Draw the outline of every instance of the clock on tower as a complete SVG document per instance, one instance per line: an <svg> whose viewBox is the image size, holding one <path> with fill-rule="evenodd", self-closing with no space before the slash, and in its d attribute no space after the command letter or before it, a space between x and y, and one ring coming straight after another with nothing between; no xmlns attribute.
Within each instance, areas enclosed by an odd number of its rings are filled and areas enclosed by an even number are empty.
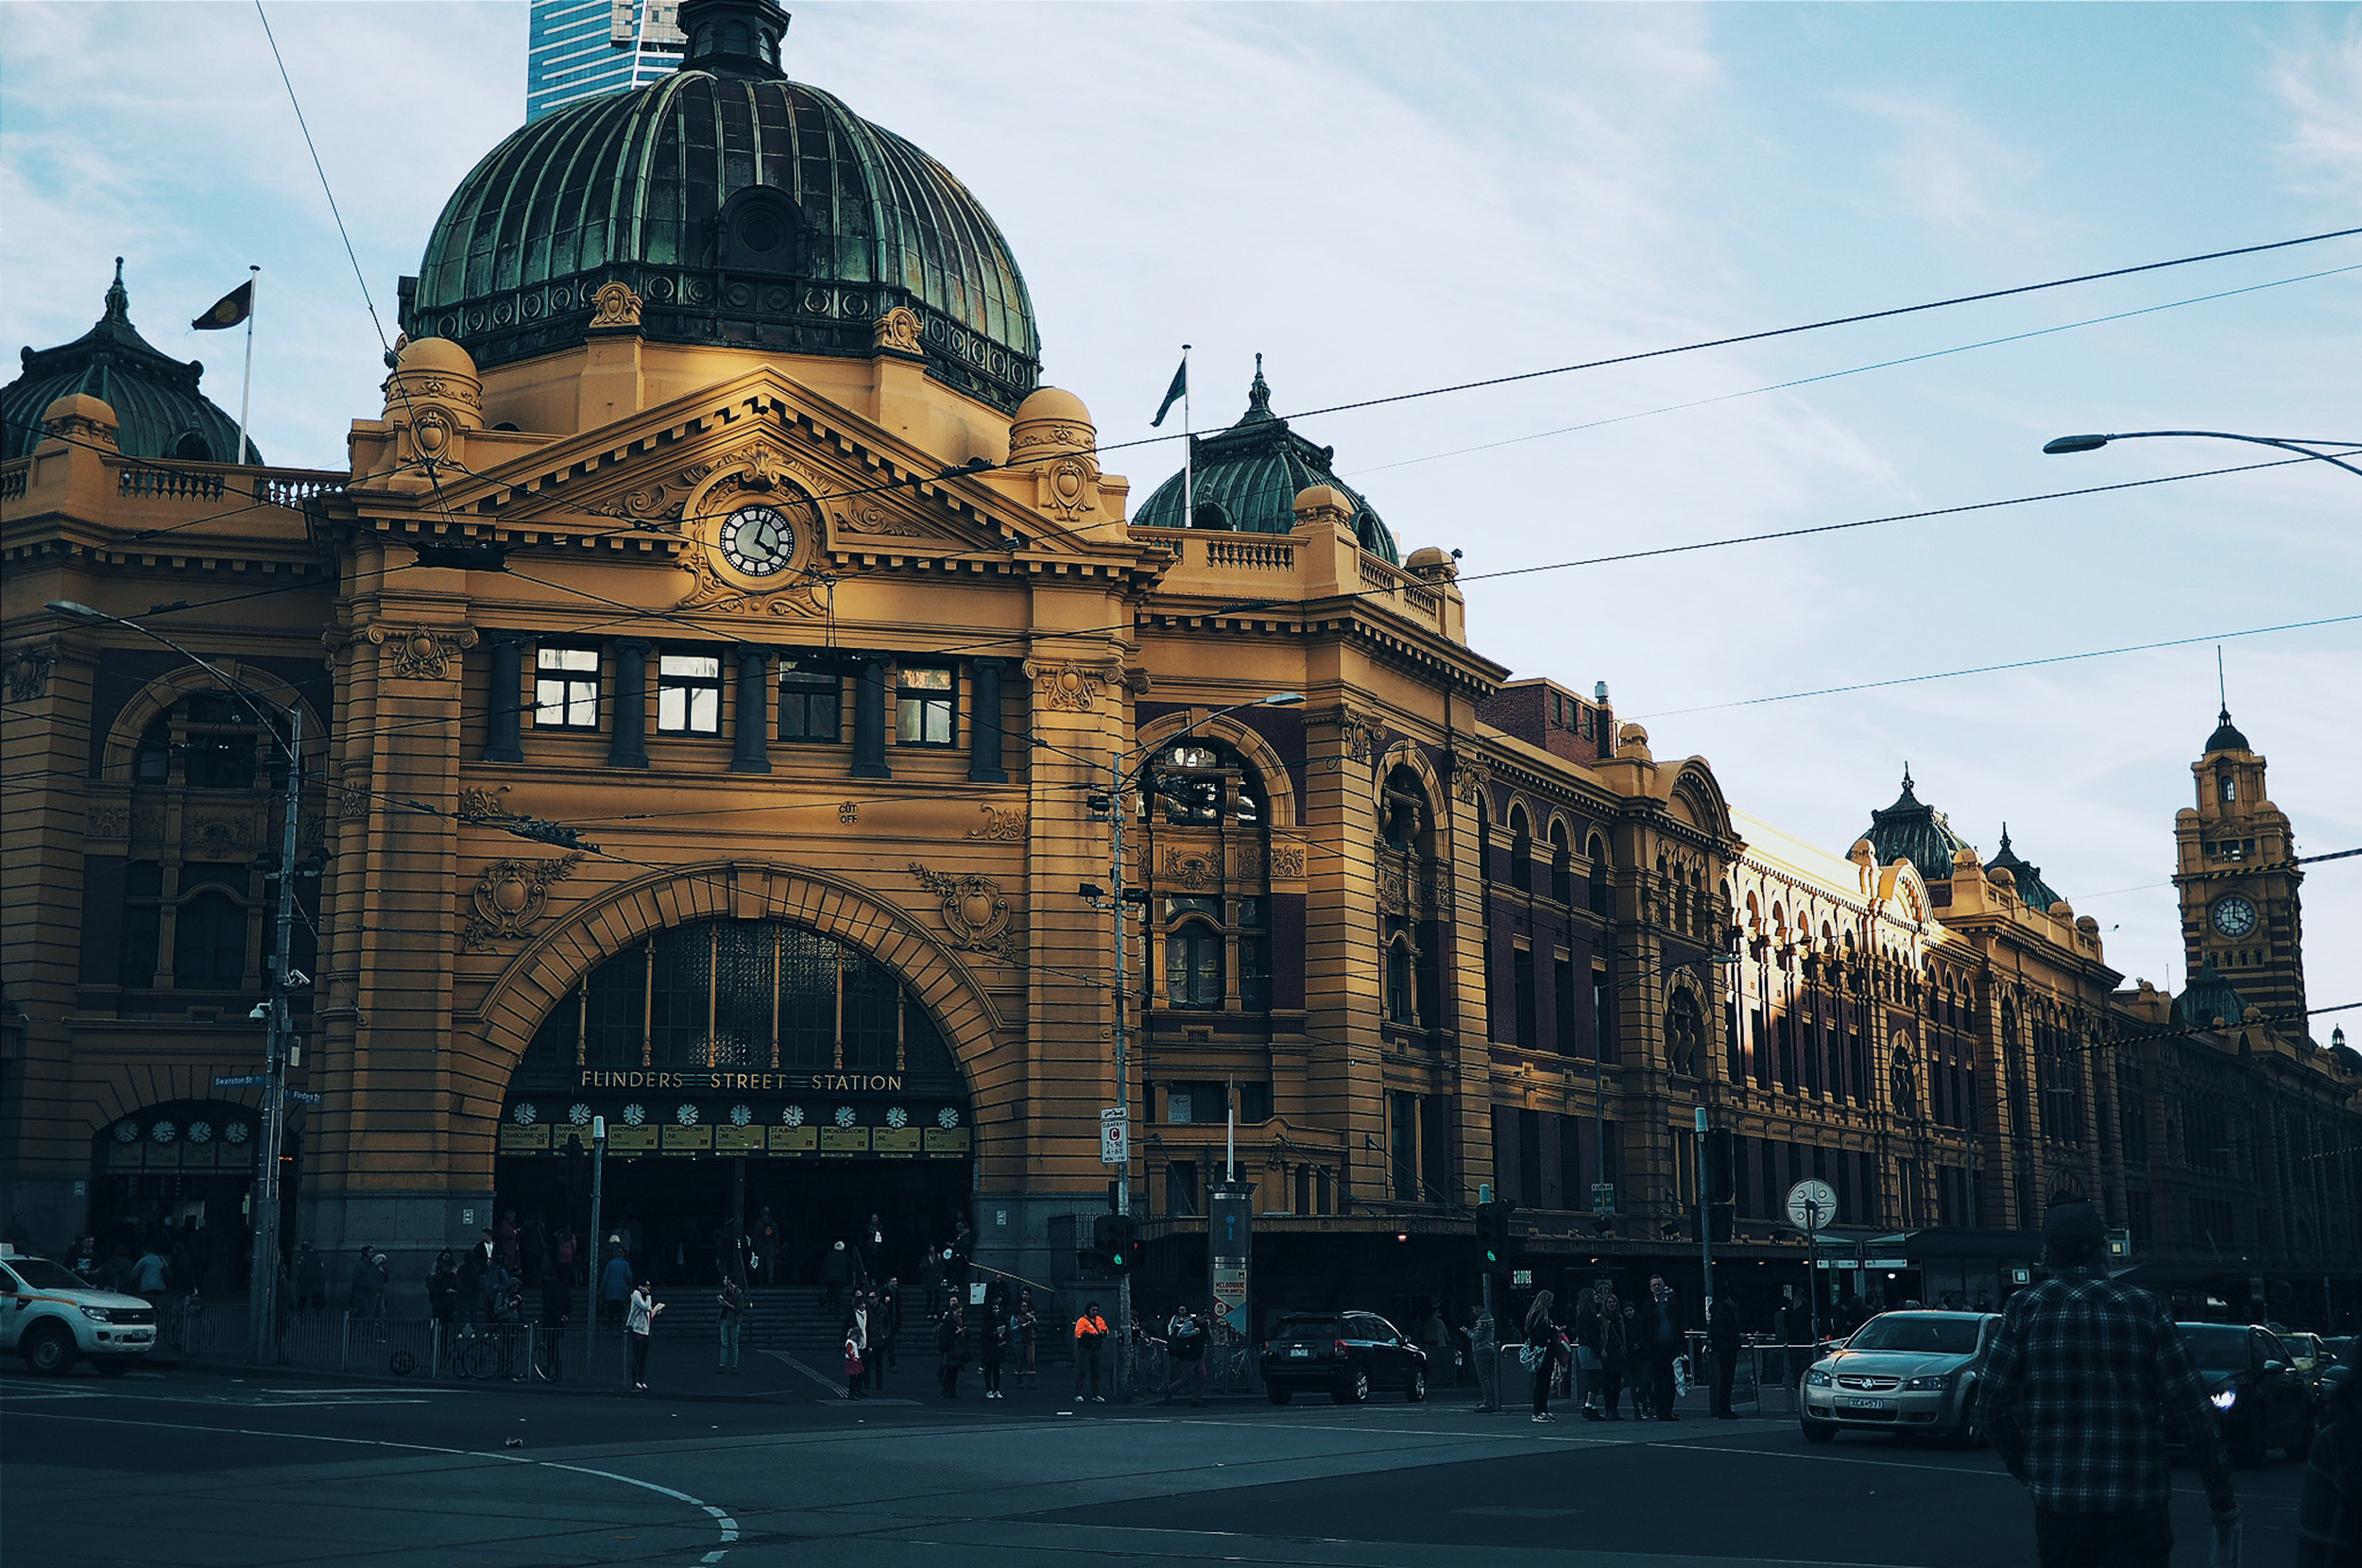
<svg viewBox="0 0 2362 1568"><path fill-rule="evenodd" d="M2299 866L2291 824L2266 793L2266 762L2233 724L2225 707L2199 760L2193 764L2197 805L2176 814L2177 886L2180 891L2187 972L2194 974L2207 963L2285 1033L2305 1033Z"/></svg>

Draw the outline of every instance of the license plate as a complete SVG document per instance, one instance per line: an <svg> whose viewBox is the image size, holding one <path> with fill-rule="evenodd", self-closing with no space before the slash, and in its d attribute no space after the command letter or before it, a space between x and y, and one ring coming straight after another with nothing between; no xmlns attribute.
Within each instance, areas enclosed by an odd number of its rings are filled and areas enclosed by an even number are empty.
<svg viewBox="0 0 2362 1568"><path fill-rule="evenodd" d="M1878 1409L1887 1407L1887 1402L1878 1399L1855 1397L1846 1399L1842 1402L1850 1408Z"/></svg>
<svg viewBox="0 0 2362 1568"><path fill-rule="evenodd" d="M1308 1347L1300 1346L1293 1346L1289 1349L1289 1355L1293 1358L1301 1358L1308 1357L1310 1353Z"/></svg>

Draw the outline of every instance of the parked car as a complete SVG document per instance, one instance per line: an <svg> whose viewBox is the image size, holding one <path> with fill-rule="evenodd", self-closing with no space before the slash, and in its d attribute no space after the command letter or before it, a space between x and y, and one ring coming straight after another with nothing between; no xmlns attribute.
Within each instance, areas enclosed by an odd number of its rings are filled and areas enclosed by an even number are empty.
<svg viewBox="0 0 2362 1568"><path fill-rule="evenodd" d="M2318 1388L2320 1376L2336 1358L2336 1353L2328 1351L2322 1337L2305 1331L2271 1330L2289 1353L2292 1364L2310 1385Z"/></svg>
<svg viewBox="0 0 2362 1568"><path fill-rule="evenodd" d="M2234 1463L2251 1467L2263 1465L2270 1448L2280 1448L2291 1458L2302 1460L2309 1454L2316 1423L2315 1402L2310 1384L2297 1369L2292 1354L2275 1334L2260 1326L2187 1322L2178 1324L2205 1380Z"/></svg>
<svg viewBox="0 0 2362 1568"><path fill-rule="evenodd" d="M144 1299L100 1289L54 1261L20 1253L0 1242L0 1352L17 1351L35 1372L53 1375L68 1372L77 1359L89 1359L103 1375L119 1375L155 1348L156 1310Z"/></svg>
<svg viewBox="0 0 2362 1568"><path fill-rule="evenodd" d="M1413 1403L1426 1399L1428 1355L1380 1316L1364 1311L1291 1314L1281 1319L1261 1351L1260 1372L1272 1403L1285 1406L1296 1392L1327 1391L1338 1404L1362 1404L1375 1390L1400 1390Z"/></svg>
<svg viewBox="0 0 2362 1568"><path fill-rule="evenodd" d="M1899 1311L1879 1314L1852 1335L1843 1346L1815 1362L1805 1373L1799 1391L1799 1422L1806 1439L1818 1442L1831 1441L1840 1430L1871 1430L1905 1435L1939 1435L1968 1443L1979 1437L1974 1417L1981 1359L2000 1321L1998 1315L1950 1311Z"/></svg>

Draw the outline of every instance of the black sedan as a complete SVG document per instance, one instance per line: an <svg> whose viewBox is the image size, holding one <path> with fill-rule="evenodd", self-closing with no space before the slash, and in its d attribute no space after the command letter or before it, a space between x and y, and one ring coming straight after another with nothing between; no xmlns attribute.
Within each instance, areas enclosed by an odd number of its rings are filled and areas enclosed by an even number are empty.
<svg viewBox="0 0 2362 1568"><path fill-rule="evenodd" d="M1259 1370L1272 1403L1284 1406L1299 1391L1327 1391L1337 1404L1362 1404L1374 1390L1401 1390L1411 1402L1424 1401L1427 1391L1427 1355L1384 1319L1373 1313L1347 1311L1288 1315L1282 1318L1262 1348Z"/></svg>
<svg viewBox="0 0 2362 1568"><path fill-rule="evenodd" d="M2251 1468L2265 1463L2268 1449L2279 1447L2291 1458L2302 1460L2310 1451L2316 1421L2313 1392L2278 1337L2261 1326L2185 1322L2178 1325L2205 1381L2234 1462Z"/></svg>

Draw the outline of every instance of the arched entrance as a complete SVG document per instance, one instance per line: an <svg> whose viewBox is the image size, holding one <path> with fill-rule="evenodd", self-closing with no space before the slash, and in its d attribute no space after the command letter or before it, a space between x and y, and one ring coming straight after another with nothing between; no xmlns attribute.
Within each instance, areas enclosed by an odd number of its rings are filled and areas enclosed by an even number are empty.
<svg viewBox="0 0 2362 1568"><path fill-rule="evenodd" d="M495 1212L515 1215L529 1274L540 1264L539 1239L564 1228L589 1235L593 1121L604 1117L608 1138L602 1221L662 1284L710 1284L724 1237L756 1232L766 1209L780 1236L773 1256L757 1255L757 1283L817 1284L836 1241L859 1249L875 1213L886 1237L864 1261L873 1272L915 1278L924 1248L950 1240L973 1191L972 1111L965 1081L936 1020L907 980L870 954L796 921L710 917L657 930L605 960L559 1000L537 1029L508 1083L502 1106Z"/></svg>
<svg viewBox="0 0 2362 1568"><path fill-rule="evenodd" d="M175 1283L215 1292L244 1289L251 1268L252 1224L251 1205L261 1119L253 1108L222 1101L185 1099L161 1102L121 1116L93 1134L91 1235L95 1240L94 1266L102 1266L119 1253L127 1263L148 1246L159 1247L172 1268ZM290 1129L282 1147L282 1236L291 1236L298 1176L299 1136Z"/></svg>

